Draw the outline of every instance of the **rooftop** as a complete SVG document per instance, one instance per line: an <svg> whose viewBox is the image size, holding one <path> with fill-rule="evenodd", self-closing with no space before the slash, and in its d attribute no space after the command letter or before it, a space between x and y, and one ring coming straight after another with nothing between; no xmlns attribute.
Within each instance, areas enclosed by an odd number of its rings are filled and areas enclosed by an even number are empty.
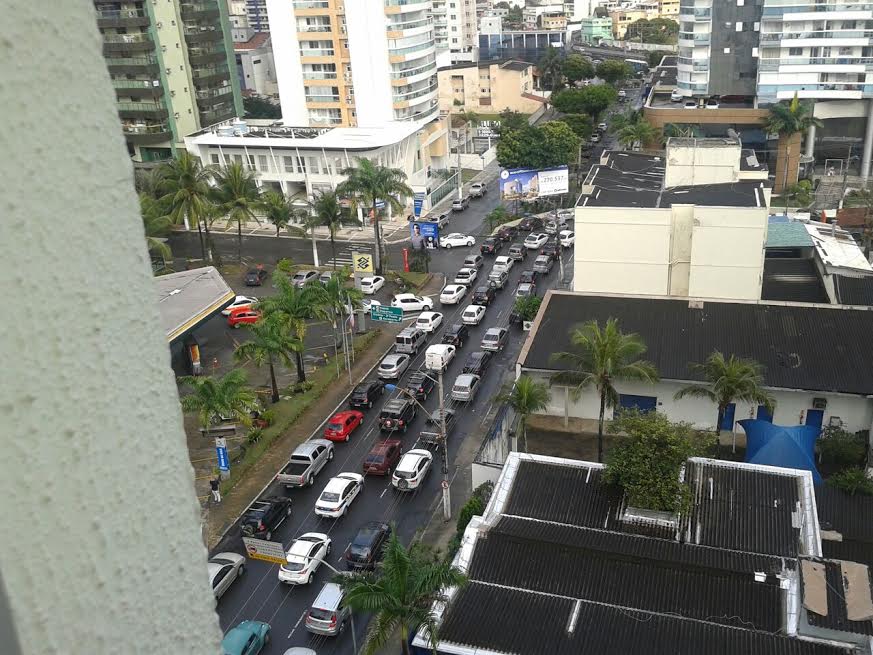
<svg viewBox="0 0 873 655"><path fill-rule="evenodd" d="M242 42L234 43L234 51L243 51L254 50L262 47L270 40L270 34L262 32L260 33L255 33L248 41Z"/></svg>
<svg viewBox="0 0 873 655"><path fill-rule="evenodd" d="M857 277L837 274L833 276L834 289L837 301L841 304L846 305L873 306L873 277L869 276Z"/></svg>
<svg viewBox="0 0 873 655"><path fill-rule="evenodd" d="M761 296L763 300L808 303L817 303L828 304L830 300L817 269L814 260L807 258L766 258L764 262L764 273Z"/></svg>
<svg viewBox="0 0 873 655"><path fill-rule="evenodd" d="M169 342L173 342L219 311L235 298L235 294L217 270L211 266L159 276L154 278L158 294L158 305L161 316L161 322Z"/></svg>
<svg viewBox="0 0 873 655"><path fill-rule="evenodd" d="M823 264L829 267L858 271L873 274L873 268L851 234L835 225L810 221L804 224L809 235Z"/></svg>
<svg viewBox="0 0 873 655"><path fill-rule="evenodd" d="M780 220L772 220L777 217L771 216L768 225L768 231L766 245L765 247L769 249L776 248L811 248L814 244L812 239L803 223L799 222L788 222Z"/></svg>
<svg viewBox="0 0 873 655"><path fill-rule="evenodd" d="M817 513L822 532L822 550L825 557L854 561L873 565L873 497L858 495L851 496L827 485L817 485L815 489Z"/></svg>

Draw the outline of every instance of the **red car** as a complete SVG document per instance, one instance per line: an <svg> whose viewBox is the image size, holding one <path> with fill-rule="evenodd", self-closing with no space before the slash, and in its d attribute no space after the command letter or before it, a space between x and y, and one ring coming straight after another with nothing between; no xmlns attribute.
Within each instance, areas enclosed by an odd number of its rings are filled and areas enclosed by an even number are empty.
<svg viewBox="0 0 873 655"><path fill-rule="evenodd" d="M233 310L228 317L228 327L238 328L243 324L254 324L260 319L261 313L249 307L240 307Z"/></svg>
<svg viewBox="0 0 873 655"><path fill-rule="evenodd" d="M348 441L352 432L362 423L364 416L362 412L355 410L347 410L336 414L330 420L324 431L324 437L329 440L334 441Z"/></svg>
<svg viewBox="0 0 873 655"><path fill-rule="evenodd" d="M385 475L389 475L400 459L402 455L402 441L395 439L387 439L378 441L374 444L370 451L365 457L363 463L363 474Z"/></svg>

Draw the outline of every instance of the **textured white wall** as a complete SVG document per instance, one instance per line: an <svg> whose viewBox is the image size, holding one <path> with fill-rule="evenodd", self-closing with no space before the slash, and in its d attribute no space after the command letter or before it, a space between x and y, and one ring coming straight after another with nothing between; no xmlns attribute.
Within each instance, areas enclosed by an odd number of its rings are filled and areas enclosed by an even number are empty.
<svg viewBox="0 0 873 655"><path fill-rule="evenodd" d="M0 279L20 310L3 327L0 408L4 452L0 462L0 568L23 652L37 654L216 653L220 636L205 567L206 553L200 538L199 515L167 345L162 334L132 177L91 3L68 2L52 4L4 2L3 14L16 33L0 40L3 69L0 92L4 128L0 134L0 174L4 182L0 197Z"/></svg>

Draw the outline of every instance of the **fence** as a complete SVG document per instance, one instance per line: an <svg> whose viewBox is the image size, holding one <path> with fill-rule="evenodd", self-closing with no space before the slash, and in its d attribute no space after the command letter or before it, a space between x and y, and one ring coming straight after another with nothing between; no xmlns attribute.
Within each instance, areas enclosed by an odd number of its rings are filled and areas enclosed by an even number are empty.
<svg viewBox="0 0 873 655"><path fill-rule="evenodd" d="M472 170L483 170L489 164L496 159L496 147L493 147L480 154L474 153L464 154L463 152L460 157L462 168Z"/></svg>
<svg viewBox="0 0 873 655"><path fill-rule="evenodd" d="M503 404L496 414L493 422L474 459L472 466L472 485L474 489L486 481L496 482L498 478L509 453L517 448L517 442L518 416L508 404Z"/></svg>
<svg viewBox="0 0 873 655"><path fill-rule="evenodd" d="M457 173L453 173L452 175L446 178L444 182L433 190L430 195L430 207L434 207L443 199L457 189Z"/></svg>
<svg viewBox="0 0 873 655"><path fill-rule="evenodd" d="M646 51L678 52L678 45L643 43L636 41L609 41L603 40L600 45L631 50Z"/></svg>

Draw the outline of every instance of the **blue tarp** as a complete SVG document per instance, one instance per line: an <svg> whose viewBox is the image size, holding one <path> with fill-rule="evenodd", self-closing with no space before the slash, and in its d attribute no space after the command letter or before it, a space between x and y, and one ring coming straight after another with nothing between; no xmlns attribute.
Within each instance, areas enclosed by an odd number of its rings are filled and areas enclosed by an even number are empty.
<svg viewBox="0 0 873 655"><path fill-rule="evenodd" d="M745 462L759 464L812 471L814 483L819 484L823 481L815 465L814 447L821 430L818 426L803 425L791 426L779 426L766 421L755 419L747 419L738 421L748 435Z"/></svg>

